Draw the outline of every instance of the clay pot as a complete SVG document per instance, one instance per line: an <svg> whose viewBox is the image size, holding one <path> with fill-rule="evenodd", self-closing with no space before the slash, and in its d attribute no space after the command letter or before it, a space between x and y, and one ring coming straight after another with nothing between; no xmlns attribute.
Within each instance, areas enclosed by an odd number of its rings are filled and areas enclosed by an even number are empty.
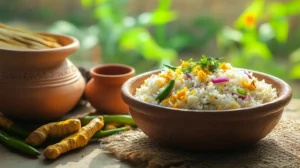
<svg viewBox="0 0 300 168"><path fill-rule="evenodd" d="M102 65L94 67L90 70L90 72L92 79L89 81L85 90L85 94L87 99L91 104L95 108L96 108L98 112L104 113L119 114L128 114L129 112L128 106L124 103L121 97L121 90L122 84L130 78L134 76L135 71L132 67L124 65L118 64L105 64L107 65Z"/></svg>
<svg viewBox="0 0 300 168"><path fill-rule="evenodd" d="M150 139L163 145L178 148L193 149L191 150L201 149L210 150L236 148L250 145L255 143L270 133L277 124L281 117L284 107L290 102L292 95L292 91L289 85L282 80L270 75L250 70L259 80L263 79L277 89L278 93L278 98L273 101L255 107L225 110L195 110L171 108L151 104L137 100L134 96L136 88L138 88L143 84L144 80L148 78L153 74L158 74L161 70L141 74L128 80L122 87L122 96L125 102L129 105L130 113L138 126Z"/></svg>
<svg viewBox="0 0 300 168"><path fill-rule="evenodd" d="M14 50L0 49L0 112L7 116L28 121L43 121L55 119L70 111L76 104L80 98L84 90L85 82L77 68L68 60L66 58L76 51L79 47L79 42L74 38L68 36L48 34L46 35L56 38L63 47L53 49L37 50Z"/></svg>

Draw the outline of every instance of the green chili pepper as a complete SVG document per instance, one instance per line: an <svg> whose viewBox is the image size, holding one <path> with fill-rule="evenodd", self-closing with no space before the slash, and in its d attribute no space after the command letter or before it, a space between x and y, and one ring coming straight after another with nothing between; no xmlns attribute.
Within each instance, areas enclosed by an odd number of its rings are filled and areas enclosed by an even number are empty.
<svg viewBox="0 0 300 168"><path fill-rule="evenodd" d="M177 67L170 65L166 64L162 64L165 66L170 69L174 71L178 68Z"/></svg>
<svg viewBox="0 0 300 168"><path fill-rule="evenodd" d="M163 91L157 96L156 100L160 100L158 101L160 102L167 97L168 97L168 96L171 92L175 84L175 81L177 77L173 78L175 79L170 80L169 84L163 89L165 90L161 90Z"/></svg>
<svg viewBox="0 0 300 168"><path fill-rule="evenodd" d="M239 89L238 87L237 91L238 93L244 96L248 95L247 94L247 91L246 91L242 89Z"/></svg>
<svg viewBox="0 0 300 168"><path fill-rule="evenodd" d="M135 122L130 115L103 115L104 122L105 124L110 123L127 124L135 127L137 126ZM81 119L81 123L82 125L86 125L93 119L99 116L86 116L82 118Z"/></svg>
<svg viewBox="0 0 300 168"><path fill-rule="evenodd" d="M101 130L97 132L93 135L92 139L97 139L109 136L119 132L121 132L129 130L131 128L125 127L119 127L121 128L117 128L109 130Z"/></svg>
<svg viewBox="0 0 300 168"><path fill-rule="evenodd" d="M4 131L0 130L0 142L4 144L6 146L10 148L15 149L24 153L35 156L40 155L40 152L34 148L32 146L28 145L22 141L15 139L7 135Z"/></svg>
<svg viewBox="0 0 300 168"><path fill-rule="evenodd" d="M19 127L21 126L19 126L15 124L13 125L7 130L10 131L15 134L18 135L23 138L27 138L29 134L29 132L21 128Z"/></svg>
<svg viewBox="0 0 300 168"><path fill-rule="evenodd" d="M27 138L29 134L30 133L26 130L25 130L13 122L9 119L1 115L0 116L0 127L4 129L10 133L12 133L19 136L23 138Z"/></svg>

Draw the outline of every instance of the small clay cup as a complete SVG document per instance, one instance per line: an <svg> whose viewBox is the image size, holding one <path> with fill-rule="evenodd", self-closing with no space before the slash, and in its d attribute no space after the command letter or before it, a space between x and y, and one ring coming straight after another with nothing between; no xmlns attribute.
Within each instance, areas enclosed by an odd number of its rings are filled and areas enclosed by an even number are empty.
<svg viewBox="0 0 300 168"><path fill-rule="evenodd" d="M87 84L85 91L85 95L87 99L91 104L97 111L98 113L121 114L129 114L129 109L127 104L125 104L121 97L121 88L123 84L127 80L135 75L135 69L129 66L120 64L106 64L102 65L96 66L90 69L90 74L92 78Z"/></svg>

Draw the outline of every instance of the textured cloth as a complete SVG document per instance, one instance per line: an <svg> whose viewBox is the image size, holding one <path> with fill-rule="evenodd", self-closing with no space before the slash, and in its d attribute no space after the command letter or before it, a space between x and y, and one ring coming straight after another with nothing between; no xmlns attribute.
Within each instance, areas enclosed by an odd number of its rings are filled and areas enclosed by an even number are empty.
<svg viewBox="0 0 300 168"><path fill-rule="evenodd" d="M148 139L146 135L138 129L125 132L111 136L102 140L101 148L102 148L111 152L119 159L124 161L128 161L135 164L138 167L146 167L150 168L155 167L186 168L231 168L249 167L252 168L271 168L275 167L282 168L284 167L289 168L300 168L300 124L292 121L280 121L276 127L268 136L252 146L245 149L241 149L232 151L212 152L191 152L172 149L161 146Z"/></svg>

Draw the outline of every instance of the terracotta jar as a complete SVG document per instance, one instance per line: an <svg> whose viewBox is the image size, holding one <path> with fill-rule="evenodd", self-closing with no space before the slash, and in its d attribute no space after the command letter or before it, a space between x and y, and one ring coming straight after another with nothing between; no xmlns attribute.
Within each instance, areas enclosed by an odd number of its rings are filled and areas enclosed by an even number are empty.
<svg viewBox="0 0 300 168"><path fill-rule="evenodd" d="M107 65L102 65L94 67L90 70L90 72L92 79L88 83L86 87L85 92L86 97L94 108L96 108L97 112L103 113L120 114L128 114L129 112L128 106L124 103L121 97L121 90L122 84L130 78L134 76L135 71L132 67L124 65L118 64L105 64Z"/></svg>
<svg viewBox="0 0 300 168"><path fill-rule="evenodd" d="M47 34L49 36L56 38L63 47L53 49L37 50L10 50L0 49L0 112L7 116L28 121L42 121L55 119L70 111L76 104L80 98L84 90L85 82L77 68L68 60L66 58L75 52L79 47L79 42L75 39L71 37L59 35Z"/></svg>

